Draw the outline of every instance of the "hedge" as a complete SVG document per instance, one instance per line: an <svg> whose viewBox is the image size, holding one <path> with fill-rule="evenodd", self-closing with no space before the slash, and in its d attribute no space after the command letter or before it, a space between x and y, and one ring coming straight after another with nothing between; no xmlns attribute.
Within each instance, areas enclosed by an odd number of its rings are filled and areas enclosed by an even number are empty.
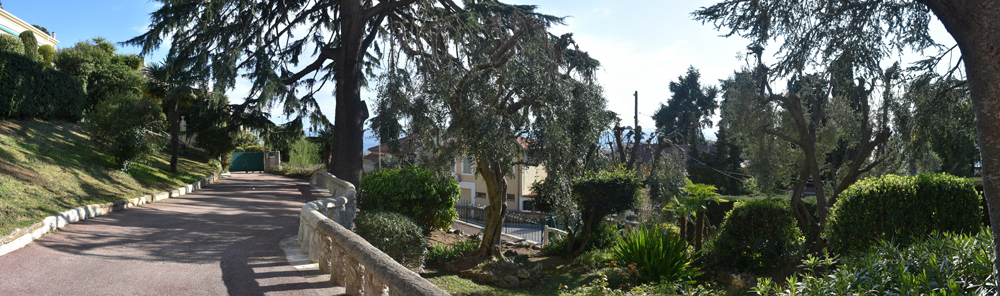
<svg viewBox="0 0 1000 296"><path fill-rule="evenodd" d="M402 214L415 220L423 229L423 234L429 234L435 229L448 229L454 220L458 217L454 207L455 202L459 197L460 189L456 180L448 175L440 174L418 167L398 168L369 173L360 181L361 195L359 206L362 211L387 211Z"/></svg>
<svg viewBox="0 0 1000 296"><path fill-rule="evenodd" d="M916 238L923 237L935 231L976 234L979 230L982 211L981 206L981 196L969 180L941 173L943 174L923 174L915 176L903 176L889 175L865 179L856 183L842 193L831 211L825 232L828 243L836 252L847 253L865 250L878 239L886 239L905 246Z"/></svg>
<svg viewBox="0 0 1000 296"><path fill-rule="evenodd" d="M18 118L22 119L35 118L49 120L56 119L74 121L81 118L86 98L83 89L83 83L79 79L58 71L45 67L40 63L30 59L23 55L9 52L0 51L0 118Z"/></svg>
<svg viewBox="0 0 1000 296"><path fill-rule="evenodd" d="M12 35L0 32L0 52L10 52L20 54L24 54L24 47L23 43L19 37Z"/></svg>
<svg viewBox="0 0 1000 296"><path fill-rule="evenodd" d="M804 239L791 210L786 202L773 199L737 201L734 207L726 216L719 233L712 244L714 246L713 257L719 265L751 272L767 272L793 261L800 250Z"/></svg>

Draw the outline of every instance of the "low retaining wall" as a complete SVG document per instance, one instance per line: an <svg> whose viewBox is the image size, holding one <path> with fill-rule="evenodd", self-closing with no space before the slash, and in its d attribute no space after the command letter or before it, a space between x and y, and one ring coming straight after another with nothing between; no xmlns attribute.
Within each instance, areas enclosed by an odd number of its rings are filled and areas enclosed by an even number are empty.
<svg viewBox="0 0 1000 296"><path fill-rule="evenodd" d="M191 193L217 181L217 176L213 175L204 178L194 183L169 191L111 202L82 206L74 208L53 216L48 216L41 221L23 229L16 229L9 235L0 238L0 256L4 255L25 246L34 240L51 231L59 229L69 224L83 220L104 215L111 212L124 210L129 208Z"/></svg>
<svg viewBox="0 0 1000 296"><path fill-rule="evenodd" d="M356 213L356 191L353 185L324 171L317 171L312 178L310 184L321 190L328 197L307 203L301 210L299 231L297 241L303 253L308 255L310 261L319 263L320 270L331 275L330 281L335 285L345 287L347 295L450 295L438 287L400 264L351 231Z"/></svg>

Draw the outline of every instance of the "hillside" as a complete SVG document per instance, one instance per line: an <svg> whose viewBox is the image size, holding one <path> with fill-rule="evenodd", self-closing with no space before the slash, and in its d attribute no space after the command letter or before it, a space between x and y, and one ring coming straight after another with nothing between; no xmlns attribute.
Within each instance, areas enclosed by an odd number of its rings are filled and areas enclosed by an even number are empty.
<svg viewBox="0 0 1000 296"><path fill-rule="evenodd" d="M131 174L124 174L117 170L112 157L99 153L77 123L30 121L12 121L0 120L0 236L9 234L13 229L28 226L45 217L82 205L114 201L170 189L193 182L210 174L212 168L202 160L197 160L181 155L177 174L169 173L169 154L159 153L144 163L133 164Z"/></svg>

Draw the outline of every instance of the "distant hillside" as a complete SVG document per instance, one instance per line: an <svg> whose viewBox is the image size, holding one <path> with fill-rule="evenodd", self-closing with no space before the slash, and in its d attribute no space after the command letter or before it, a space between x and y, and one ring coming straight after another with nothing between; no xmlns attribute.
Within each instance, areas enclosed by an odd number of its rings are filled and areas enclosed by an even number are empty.
<svg viewBox="0 0 1000 296"><path fill-rule="evenodd" d="M129 198L174 188L184 184L192 183L212 173L210 166L202 160L197 161L182 155L177 174L169 174L169 154L160 153L145 163L134 163L130 174L123 174L115 168L113 158L96 151L93 145L77 123L30 121L10 121L0 120L0 236L9 234L13 229L27 227L45 217L82 205L114 201L123 198Z"/></svg>

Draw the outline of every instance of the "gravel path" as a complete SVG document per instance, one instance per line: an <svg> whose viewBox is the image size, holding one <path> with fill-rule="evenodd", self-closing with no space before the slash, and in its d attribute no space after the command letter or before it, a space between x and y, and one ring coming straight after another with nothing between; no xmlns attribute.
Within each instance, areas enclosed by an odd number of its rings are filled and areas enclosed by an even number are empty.
<svg viewBox="0 0 1000 296"><path fill-rule="evenodd" d="M316 295L316 291L298 271L289 265L278 242L297 233L299 210L305 202L317 198L318 194L305 181L267 174L248 174L238 173L194 193L71 224L56 233L45 235L28 246L0 257L0 295Z"/></svg>

